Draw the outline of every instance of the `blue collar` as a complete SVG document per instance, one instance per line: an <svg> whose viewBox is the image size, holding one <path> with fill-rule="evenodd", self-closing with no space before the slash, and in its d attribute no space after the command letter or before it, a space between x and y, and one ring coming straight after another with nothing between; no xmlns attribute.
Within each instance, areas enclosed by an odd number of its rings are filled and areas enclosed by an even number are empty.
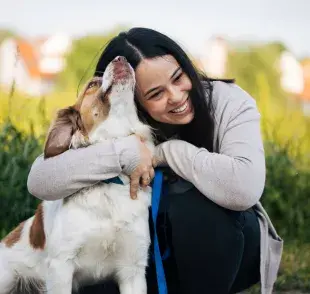
<svg viewBox="0 0 310 294"><path fill-rule="evenodd" d="M112 183L117 184L124 185L124 184L120 178L121 177L113 177L115 178L112 178L108 179L102 181L105 183Z"/></svg>

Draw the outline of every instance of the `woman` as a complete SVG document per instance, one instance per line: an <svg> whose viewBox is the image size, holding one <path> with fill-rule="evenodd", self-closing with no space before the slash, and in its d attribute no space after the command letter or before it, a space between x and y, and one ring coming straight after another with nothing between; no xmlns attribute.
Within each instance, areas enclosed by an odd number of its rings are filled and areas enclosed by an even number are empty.
<svg viewBox="0 0 310 294"><path fill-rule="evenodd" d="M231 81L212 80L196 70L187 55L173 40L158 32L144 28L135 28L120 34L111 41L103 52L98 62L95 75L101 76L108 64L117 56L125 56L134 69L136 76L136 102L140 117L155 128L157 141L156 156L152 159L146 147L133 136L76 150L70 150L56 157L45 160L41 156L34 162L28 178L28 190L36 197L47 200L54 200L68 196L80 189L94 184L98 181L114 177L123 171L131 177L131 192L134 197L139 186L149 184L156 165L166 166L165 183L168 189L161 205L158 225L159 241L163 251L167 244L171 250L171 255L164 263L169 293L235 293L248 288L261 280L262 293L271 293L277 273L282 251L282 241L275 232L267 215L259 203L265 184L265 165L263 145L260 130L260 116L253 98ZM99 286L86 287L80 293L119 293L115 285L106 282ZM147 271L148 293L157 293L156 277L152 260Z"/></svg>

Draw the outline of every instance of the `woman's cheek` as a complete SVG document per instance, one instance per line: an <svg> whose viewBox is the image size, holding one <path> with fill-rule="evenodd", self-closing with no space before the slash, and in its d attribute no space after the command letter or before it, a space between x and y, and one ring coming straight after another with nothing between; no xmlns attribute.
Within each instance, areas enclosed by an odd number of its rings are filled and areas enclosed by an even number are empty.
<svg viewBox="0 0 310 294"><path fill-rule="evenodd" d="M154 101L148 105L148 111L151 116L155 116L156 117L160 116L166 113L166 105L160 101Z"/></svg>

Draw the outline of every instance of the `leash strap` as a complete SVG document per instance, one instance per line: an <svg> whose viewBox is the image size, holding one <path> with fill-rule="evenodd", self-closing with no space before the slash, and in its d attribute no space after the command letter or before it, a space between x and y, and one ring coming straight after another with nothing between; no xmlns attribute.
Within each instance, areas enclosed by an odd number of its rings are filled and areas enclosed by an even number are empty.
<svg viewBox="0 0 310 294"><path fill-rule="evenodd" d="M117 184L124 185L124 184L120 178L118 177L113 177L115 178L112 178L108 179L102 181L105 183L112 183Z"/></svg>
<svg viewBox="0 0 310 294"><path fill-rule="evenodd" d="M159 169L155 170L155 175L152 190L152 207L151 205L153 223L154 229L154 254L156 270L158 288L159 294L168 294L164 269L161 255L160 251L159 244L156 227L158 213L162 189L163 177L163 172Z"/></svg>
<svg viewBox="0 0 310 294"><path fill-rule="evenodd" d="M154 256L156 271L157 280L158 288L158 294L166 294L168 293L163 263L162 261L168 258L170 254L169 248L167 248L162 257L160 251L156 225L160 202L162 192L163 174L162 170L156 168L155 172L155 176L153 180L152 191L152 202L151 207L152 217L154 229ZM113 178L104 180L103 182L108 183L120 184L123 185L123 183L119 177L115 177Z"/></svg>

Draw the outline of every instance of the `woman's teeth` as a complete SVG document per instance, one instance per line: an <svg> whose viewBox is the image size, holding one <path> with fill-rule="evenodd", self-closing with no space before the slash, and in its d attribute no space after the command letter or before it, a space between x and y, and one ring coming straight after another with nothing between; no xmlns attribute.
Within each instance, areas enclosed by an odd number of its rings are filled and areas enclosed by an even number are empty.
<svg viewBox="0 0 310 294"><path fill-rule="evenodd" d="M188 105L188 101L186 101L183 106L180 107L171 111L173 113L178 113L182 112L186 110Z"/></svg>

